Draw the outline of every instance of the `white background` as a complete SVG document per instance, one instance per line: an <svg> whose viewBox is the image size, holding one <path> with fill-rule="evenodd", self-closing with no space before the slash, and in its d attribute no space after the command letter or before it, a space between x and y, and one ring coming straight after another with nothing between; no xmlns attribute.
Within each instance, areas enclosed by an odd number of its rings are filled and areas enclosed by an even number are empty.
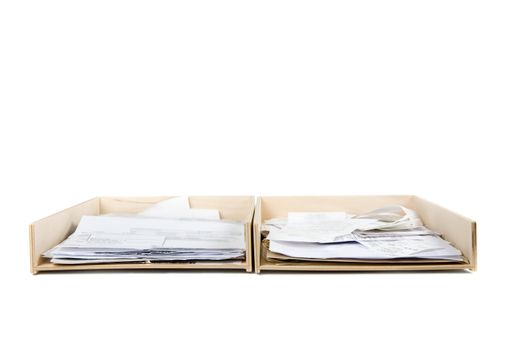
<svg viewBox="0 0 507 350"><path fill-rule="evenodd" d="M222 349L313 348L410 349L505 347L506 281L506 173L507 11L503 1L218 1L17 1L0 1L0 111L2 275L1 298L2 348L59 349L218 348ZM29 275L28 223L96 195L253 194L257 195L326 194L398 194L415 193L477 220L479 239L479 270L475 273L404 273L280 274L210 273L105 273Z"/></svg>

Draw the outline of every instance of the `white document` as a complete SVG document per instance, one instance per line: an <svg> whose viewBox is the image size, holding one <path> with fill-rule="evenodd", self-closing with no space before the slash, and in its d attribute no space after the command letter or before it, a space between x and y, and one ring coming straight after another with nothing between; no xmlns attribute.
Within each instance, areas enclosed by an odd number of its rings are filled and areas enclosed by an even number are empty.
<svg viewBox="0 0 507 350"><path fill-rule="evenodd" d="M445 248L428 251L421 251L415 255L413 252L406 254L401 253L395 256L392 251L388 253L380 250L373 250L357 242L327 244L290 242L270 241L269 245L269 249L274 252L293 257L320 259L382 259L405 258L443 259L455 261L462 261L462 257L460 253L456 253L456 249L449 249Z"/></svg>
<svg viewBox="0 0 507 350"><path fill-rule="evenodd" d="M315 223L311 222L305 223L289 223L284 227L282 229L270 231L267 239L279 241L305 242L328 243L340 241L340 237L348 235L357 230L367 230L371 225L376 224L377 220L369 219L346 219L323 223Z"/></svg>
<svg viewBox="0 0 507 350"><path fill-rule="evenodd" d="M378 220L377 224L370 227L369 230L399 230L414 229L423 227L423 224L415 211L401 206L390 206L388 207L380 208L364 214L354 216L354 218L361 219L374 219Z"/></svg>
<svg viewBox="0 0 507 350"><path fill-rule="evenodd" d="M273 225L274 220L265 224L265 228L269 230L271 228L268 239L282 241L323 243L339 242L344 240L341 237L349 235L356 231L370 231L372 230L395 231L423 228L422 222L414 211L400 206L392 206L378 209L362 215L351 216L343 212L289 212L286 226L281 226Z"/></svg>
<svg viewBox="0 0 507 350"><path fill-rule="evenodd" d="M220 220L220 214L218 210L212 209L206 209L190 208L189 200L188 197L177 197L162 201L138 213L139 216L152 217L157 217L181 219L192 219L215 220Z"/></svg>
<svg viewBox="0 0 507 350"><path fill-rule="evenodd" d="M67 263L71 264L134 261L211 260L233 259L243 257L245 252L244 226L242 222L203 220L187 220L133 216L126 217L108 216L83 216L75 232L64 241L44 254L45 257L51 258L53 263Z"/></svg>
<svg viewBox="0 0 507 350"><path fill-rule="evenodd" d="M363 240L395 240L413 237L416 236L439 236L439 234L433 231L429 230L425 228L419 229L410 230L388 231L377 230L363 231L355 231L352 235L355 241Z"/></svg>
<svg viewBox="0 0 507 350"><path fill-rule="evenodd" d="M448 243L448 242L437 236L424 235L422 236L415 236L396 239L358 240L359 244L360 243L372 251L374 251L386 256L397 257L416 257L427 253L433 256L440 255L461 255L461 252Z"/></svg>
<svg viewBox="0 0 507 350"><path fill-rule="evenodd" d="M178 196L180 197L175 197L165 200L159 202L146 209L139 213L147 212L154 208L158 210L160 209L164 209L168 211L177 210L181 210L190 209L189 197L185 196Z"/></svg>
<svg viewBox="0 0 507 350"><path fill-rule="evenodd" d="M287 218L275 218L267 220L261 225L261 230L264 231L270 231L279 230L286 226L287 224Z"/></svg>
<svg viewBox="0 0 507 350"><path fill-rule="evenodd" d="M123 247L127 244L128 248L165 247L170 246L174 248L186 248L245 249L244 234L244 227L241 222L223 221L185 220L158 218L120 217L88 216L83 216L74 234L61 244L68 246L79 247L95 247L103 245L109 247Z"/></svg>

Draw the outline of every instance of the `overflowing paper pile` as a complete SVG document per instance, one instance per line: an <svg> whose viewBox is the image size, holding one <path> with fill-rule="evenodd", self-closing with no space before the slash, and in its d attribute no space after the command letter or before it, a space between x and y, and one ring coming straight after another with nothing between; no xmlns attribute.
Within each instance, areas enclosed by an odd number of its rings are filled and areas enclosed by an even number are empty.
<svg viewBox="0 0 507 350"><path fill-rule="evenodd" d="M268 233L266 243L269 247L268 258L275 259L289 259L293 258L323 260L363 260L408 259L415 260L420 259L442 261L462 261L463 257L460 251L454 247L437 233L427 229L414 211L400 206L393 206L379 209L362 215L352 215L342 212L288 212L288 218L277 218L265 221L262 228L264 234Z"/></svg>
<svg viewBox="0 0 507 350"><path fill-rule="evenodd" d="M187 197L180 197L160 202L138 214L114 214L102 216L83 216L74 233L61 243L43 254L54 263L61 264L110 263L119 262L195 260L214 260L237 259L244 257L245 252L244 225L240 222L220 220L220 215L218 210L190 208Z"/></svg>

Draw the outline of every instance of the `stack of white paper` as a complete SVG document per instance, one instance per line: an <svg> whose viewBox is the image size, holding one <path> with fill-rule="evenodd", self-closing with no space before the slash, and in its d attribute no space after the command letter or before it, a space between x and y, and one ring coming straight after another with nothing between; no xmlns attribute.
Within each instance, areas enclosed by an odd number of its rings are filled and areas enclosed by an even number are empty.
<svg viewBox="0 0 507 350"><path fill-rule="evenodd" d="M137 215L83 216L75 232L60 244L46 252L44 256L50 258L52 263L69 264L145 261L204 260L221 260L242 258L245 253L244 226L241 222L237 222L220 220L218 211L203 209L192 209L188 207L188 199L184 197L161 202Z"/></svg>
<svg viewBox="0 0 507 350"><path fill-rule="evenodd" d="M427 229L414 211L403 207L386 207L364 214L355 216L340 212L292 212L288 213L288 218L277 218L266 221L263 226L263 231L269 231L269 250L290 257L312 259L378 259L413 258L458 261L463 261L462 253L434 232Z"/></svg>

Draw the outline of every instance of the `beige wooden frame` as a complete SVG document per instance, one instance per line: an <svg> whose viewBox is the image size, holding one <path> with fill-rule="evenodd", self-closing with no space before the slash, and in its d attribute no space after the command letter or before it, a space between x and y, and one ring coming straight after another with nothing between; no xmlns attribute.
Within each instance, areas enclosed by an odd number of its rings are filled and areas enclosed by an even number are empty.
<svg viewBox="0 0 507 350"><path fill-rule="evenodd" d="M286 271L354 271L421 270L459 270L463 269L476 270L477 258L476 223L469 219L419 197L412 195L403 195L401 196L326 196L258 197L254 217L254 245L255 267L256 272L271 270ZM289 211L345 211L351 213L362 213L388 205L401 205L415 210L419 215L427 227L440 233L455 246L462 251L467 261L463 262L403 264L399 263L369 263L294 261L285 261L275 262L266 260L266 249L261 243L261 225L264 220L277 217L285 217Z"/></svg>
<svg viewBox="0 0 507 350"><path fill-rule="evenodd" d="M184 262L144 263L98 264L74 265L57 265L50 263L48 259L41 256L44 252L64 240L68 235L74 231L82 215L98 215L117 212L128 213L135 213L157 202L171 197L161 196L159 197L97 197L35 222L29 226L30 260L31 272L35 274L42 271L108 270L129 269L135 270L144 269L240 269L249 272L253 271L252 226L252 220L254 212L255 200L252 196L189 196L191 207L198 208L219 209L222 219L238 220L244 223L245 229L246 255L244 261L196 262L188 263Z"/></svg>

